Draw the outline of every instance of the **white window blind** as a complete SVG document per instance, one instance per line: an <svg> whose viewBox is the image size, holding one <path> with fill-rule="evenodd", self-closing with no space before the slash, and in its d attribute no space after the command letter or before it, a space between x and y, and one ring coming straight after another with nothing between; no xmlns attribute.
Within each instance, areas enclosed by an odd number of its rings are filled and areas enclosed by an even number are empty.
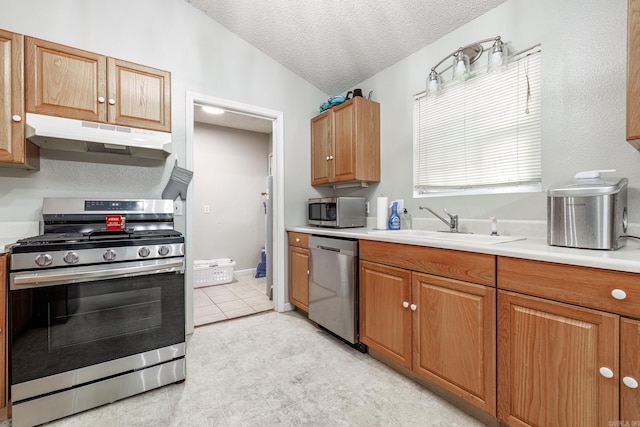
<svg viewBox="0 0 640 427"><path fill-rule="evenodd" d="M489 73L482 69L466 81L449 83L439 94L421 95L415 99L414 109L414 195L432 195L525 191L533 186L538 189L541 181L540 78L540 49L510 63L507 69L501 72Z"/></svg>

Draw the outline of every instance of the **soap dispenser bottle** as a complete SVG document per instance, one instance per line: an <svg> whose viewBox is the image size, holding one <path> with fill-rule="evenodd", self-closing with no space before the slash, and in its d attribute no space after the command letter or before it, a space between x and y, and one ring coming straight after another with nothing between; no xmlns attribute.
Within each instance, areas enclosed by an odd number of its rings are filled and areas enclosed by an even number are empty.
<svg viewBox="0 0 640 427"><path fill-rule="evenodd" d="M406 208L404 208L404 210L402 214L400 214L401 229L411 229L412 227L412 218L410 214L408 212Z"/></svg>
<svg viewBox="0 0 640 427"><path fill-rule="evenodd" d="M397 211L397 202L393 202L392 207L392 212L390 216L389 217L388 226L390 230L400 230L400 218Z"/></svg>

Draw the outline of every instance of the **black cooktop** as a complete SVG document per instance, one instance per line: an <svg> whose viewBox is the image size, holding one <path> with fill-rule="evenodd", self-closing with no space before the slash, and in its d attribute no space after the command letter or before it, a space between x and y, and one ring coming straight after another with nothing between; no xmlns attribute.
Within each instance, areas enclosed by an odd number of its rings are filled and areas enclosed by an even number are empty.
<svg viewBox="0 0 640 427"><path fill-rule="evenodd" d="M157 239L181 237L181 233L174 230L140 230L127 229L123 230L112 231L102 230L94 231L83 233L48 233L18 240L16 245L23 246L50 245L85 243L100 241L120 242L133 241L144 239Z"/></svg>

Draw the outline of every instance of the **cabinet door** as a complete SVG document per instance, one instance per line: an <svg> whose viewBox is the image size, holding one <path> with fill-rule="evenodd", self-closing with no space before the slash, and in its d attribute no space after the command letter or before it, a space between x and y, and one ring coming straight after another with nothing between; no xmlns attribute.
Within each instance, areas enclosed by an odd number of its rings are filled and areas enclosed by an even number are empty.
<svg viewBox="0 0 640 427"><path fill-rule="evenodd" d="M108 76L108 121L115 124L161 131L171 132L170 83L170 73L168 72L112 58L107 58Z"/></svg>
<svg viewBox="0 0 640 427"><path fill-rule="evenodd" d="M39 148L31 143L25 140L24 123L25 110L24 112L23 48L24 36L0 30L0 67L3 71L0 75L0 160L1 166L14 166L35 169L39 169Z"/></svg>
<svg viewBox="0 0 640 427"><path fill-rule="evenodd" d="M93 53L37 39L25 37L25 64L27 112L98 122L105 122L107 113L106 104L106 57Z"/></svg>
<svg viewBox="0 0 640 427"><path fill-rule="evenodd" d="M309 287L309 282L308 278L309 272L309 253L308 249L294 247L290 247L289 252L289 298L291 303L308 313Z"/></svg>
<svg viewBox="0 0 640 427"><path fill-rule="evenodd" d="M628 0L628 7L627 59L627 86L626 109L626 139L632 143L635 147L640 149L640 0Z"/></svg>
<svg viewBox="0 0 640 427"><path fill-rule="evenodd" d="M562 427L607 426L613 420L618 420L619 399L618 394L619 321L618 316L602 312L507 292L499 291L498 302L498 418L512 426ZM601 367L613 371L613 378L607 378L600 374Z"/></svg>
<svg viewBox="0 0 640 427"><path fill-rule="evenodd" d="M352 100L338 106L333 109L334 142L333 159L333 182L342 182L356 179L356 145L355 100Z"/></svg>
<svg viewBox="0 0 640 427"><path fill-rule="evenodd" d="M381 265L364 261L360 261L359 293L360 309L360 340L365 344L406 367L411 369L411 312L410 307L411 299L411 272L406 270Z"/></svg>
<svg viewBox="0 0 640 427"><path fill-rule="evenodd" d="M621 383L620 394L620 406L622 425L633 425L633 423L640 423L640 387L633 385L640 384L640 321L623 318L621 320L621 350L620 357L621 361L620 372Z"/></svg>
<svg viewBox="0 0 640 427"><path fill-rule="evenodd" d="M316 185L329 183L331 179L332 162L330 158L332 151L332 138L331 134L332 126L332 111L327 111L311 119L311 184Z"/></svg>
<svg viewBox="0 0 640 427"><path fill-rule="evenodd" d="M450 391L474 405L495 416L496 412L496 378L495 367L496 361L495 348L496 342L495 325L495 289L451 279L413 272L412 302L416 305L413 315L413 370L422 377Z"/></svg>

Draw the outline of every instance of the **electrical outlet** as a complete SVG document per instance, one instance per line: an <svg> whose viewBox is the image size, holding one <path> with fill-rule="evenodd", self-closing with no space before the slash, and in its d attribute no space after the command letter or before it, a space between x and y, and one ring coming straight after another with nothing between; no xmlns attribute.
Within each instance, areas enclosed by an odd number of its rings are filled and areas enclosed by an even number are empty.
<svg viewBox="0 0 640 427"><path fill-rule="evenodd" d="M183 214L183 201L180 199L176 199L178 200L174 200L173 205L174 203L174 216L182 216Z"/></svg>
<svg viewBox="0 0 640 427"><path fill-rule="evenodd" d="M208 205L204 205L204 212L205 214L209 214L210 212L210 206Z"/></svg>

